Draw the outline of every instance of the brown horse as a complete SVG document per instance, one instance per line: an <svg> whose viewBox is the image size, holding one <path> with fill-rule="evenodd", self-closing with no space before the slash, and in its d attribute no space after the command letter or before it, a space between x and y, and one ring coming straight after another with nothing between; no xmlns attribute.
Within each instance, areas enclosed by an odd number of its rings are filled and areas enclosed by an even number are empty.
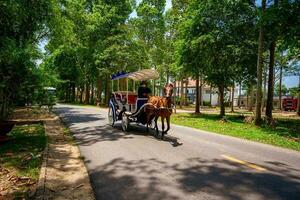
<svg viewBox="0 0 300 200"><path fill-rule="evenodd" d="M168 84L164 87L163 94L164 92L164 97L155 96L151 96L148 100L148 101L151 105L146 106L145 111L146 111L147 119L147 130L148 132L148 127L151 122L154 118L156 132L158 135L158 130L157 121L159 117L161 117L162 125L162 139L169 130L170 128L170 117L172 113L172 109L171 105L172 103L171 99L173 92L173 84ZM167 125L167 129L165 130L164 120L166 119Z"/></svg>

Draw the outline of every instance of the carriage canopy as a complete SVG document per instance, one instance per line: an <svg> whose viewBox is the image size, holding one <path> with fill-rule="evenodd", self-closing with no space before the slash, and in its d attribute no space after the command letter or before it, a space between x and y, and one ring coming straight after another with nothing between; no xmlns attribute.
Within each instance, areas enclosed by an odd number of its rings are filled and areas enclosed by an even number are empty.
<svg viewBox="0 0 300 200"><path fill-rule="evenodd" d="M120 79L125 78L131 79L135 81L143 81L152 79L156 79L159 78L159 73L154 69L144 69L139 71L128 73L124 72L120 72L116 74L112 75L112 80L116 80Z"/></svg>

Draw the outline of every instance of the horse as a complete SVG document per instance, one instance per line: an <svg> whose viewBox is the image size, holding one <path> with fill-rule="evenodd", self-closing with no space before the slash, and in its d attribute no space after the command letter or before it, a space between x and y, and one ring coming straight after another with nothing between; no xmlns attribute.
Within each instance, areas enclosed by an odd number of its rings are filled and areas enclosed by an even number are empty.
<svg viewBox="0 0 300 200"><path fill-rule="evenodd" d="M148 104L145 108L147 123L147 133L148 131L148 127L153 119L154 118L156 134L158 134L158 130L157 121L159 117L161 117L162 127L162 140L164 136L165 133L166 135L170 128L170 117L172 113L172 102L171 98L173 93L173 88L174 88L173 84L169 83L171 84L166 84L163 91L164 95L164 97L154 96L149 97L148 101L149 105ZM167 124L167 128L165 131L164 119L166 119Z"/></svg>

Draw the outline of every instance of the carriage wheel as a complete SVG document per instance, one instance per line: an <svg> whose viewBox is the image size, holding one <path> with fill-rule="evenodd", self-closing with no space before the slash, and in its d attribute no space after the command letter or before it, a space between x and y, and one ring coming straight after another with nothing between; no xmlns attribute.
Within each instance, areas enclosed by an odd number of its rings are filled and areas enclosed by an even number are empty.
<svg viewBox="0 0 300 200"><path fill-rule="evenodd" d="M129 120L128 116L124 113L122 115L122 130L125 132L127 132L129 128Z"/></svg>
<svg viewBox="0 0 300 200"><path fill-rule="evenodd" d="M114 122L115 122L114 118L114 114L113 111L112 106L109 106L108 117L108 121L109 125L114 126Z"/></svg>

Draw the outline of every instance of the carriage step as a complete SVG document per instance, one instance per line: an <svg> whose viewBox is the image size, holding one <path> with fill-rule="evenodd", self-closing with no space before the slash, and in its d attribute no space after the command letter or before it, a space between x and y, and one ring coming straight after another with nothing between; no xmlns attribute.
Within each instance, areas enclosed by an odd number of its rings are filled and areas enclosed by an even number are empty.
<svg viewBox="0 0 300 200"><path fill-rule="evenodd" d="M126 116L132 115L132 113L128 111L125 111L124 114L128 115Z"/></svg>

